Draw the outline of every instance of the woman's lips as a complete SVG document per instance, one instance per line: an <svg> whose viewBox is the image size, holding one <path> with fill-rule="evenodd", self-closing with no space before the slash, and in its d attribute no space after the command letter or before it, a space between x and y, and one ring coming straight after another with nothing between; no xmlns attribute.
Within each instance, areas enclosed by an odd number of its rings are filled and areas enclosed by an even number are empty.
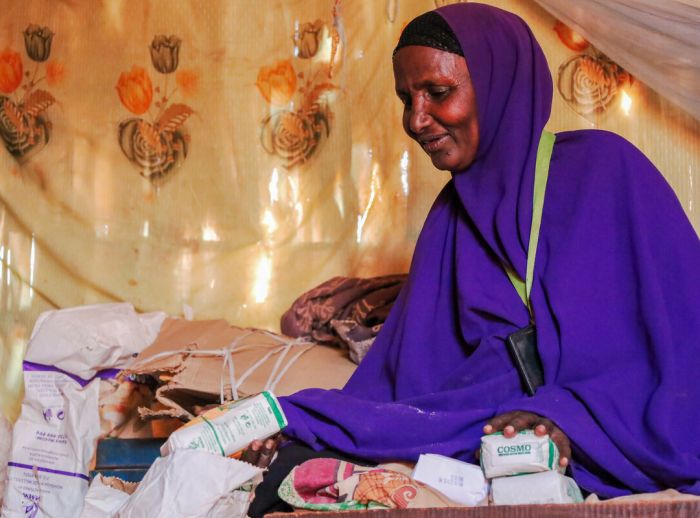
<svg viewBox="0 0 700 518"><path fill-rule="evenodd" d="M440 150L440 149L446 142L448 138L448 135L439 135L432 137L424 137L419 140L419 142L425 151L430 154Z"/></svg>

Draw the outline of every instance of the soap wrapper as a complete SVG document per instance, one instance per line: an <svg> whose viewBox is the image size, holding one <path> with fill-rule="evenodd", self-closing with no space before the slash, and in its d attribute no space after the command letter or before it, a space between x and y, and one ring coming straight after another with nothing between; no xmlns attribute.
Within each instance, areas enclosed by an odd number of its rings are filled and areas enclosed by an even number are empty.
<svg viewBox="0 0 700 518"><path fill-rule="evenodd" d="M574 480L556 471L547 471L543 472L516 476L501 477L491 480L491 500L494 505L556 504L582 503L583 499L580 489Z"/></svg>
<svg viewBox="0 0 700 518"><path fill-rule="evenodd" d="M559 469L559 454L558 449L549 435L539 436L535 434L533 430L523 430L511 438L507 438L500 432L483 436L481 440L481 449L480 460L485 476L490 479L497 477L539 472Z"/></svg>
<svg viewBox="0 0 700 518"><path fill-rule="evenodd" d="M194 419L171 434L161 448L161 455L165 456L177 449L195 449L225 456L231 456L243 450L254 440L262 440L275 434L287 426L287 420L276 397L271 392L267 391L256 395L247 397L212 409Z"/></svg>
<svg viewBox="0 0 700 518"><path fill-rule="evenodd" d="M489 485L479 466L441 455L435 454L421 454L413 471L412 478L438 491L456 503L468 506L484 505L488 502Z"/></svg>

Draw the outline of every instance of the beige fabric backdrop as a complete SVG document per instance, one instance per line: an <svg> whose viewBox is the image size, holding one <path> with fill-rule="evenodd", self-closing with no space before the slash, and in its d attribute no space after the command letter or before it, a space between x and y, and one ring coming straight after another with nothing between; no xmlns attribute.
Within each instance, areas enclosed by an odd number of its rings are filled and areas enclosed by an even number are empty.
<svg viewBox="0 0 700 518"><path fill-rule="evenodd" d="M43 310L104 301L130 301L140 310L163 310L174 315L190 310L196 318L223 317L238 325L277 329L279 317L297 295L334 275L366 276L407 271L415 240L431 202L449 176L434 170L422 152L401 132L399 103L393 92L391 52L403 25L413 17L446 1L434 0L197 0L173 2L168 0L28 0L6 3L0 13L0 122L9 148L0 148L0 410L15 416L21 383L21 359L36 316ZM697 170L700 166L699 123L582 44L530 0L490 1L519 14L529 22L545 50L556 82L562 69L562 87L568 102L556 90L550 130L598 127L617 132L638 145L665 174L697 230L700 226ZM164 161L144 169L139 161L147 150ZM180 40L178 60L167 59L173 35ZM30 25L46 26L54 33L48 53L45 33ZM152 61L149 49L156 36L157 55ZM15 117L20 107L31 113L24 119ZM25 47L25 28L32 45Z"/></svg>

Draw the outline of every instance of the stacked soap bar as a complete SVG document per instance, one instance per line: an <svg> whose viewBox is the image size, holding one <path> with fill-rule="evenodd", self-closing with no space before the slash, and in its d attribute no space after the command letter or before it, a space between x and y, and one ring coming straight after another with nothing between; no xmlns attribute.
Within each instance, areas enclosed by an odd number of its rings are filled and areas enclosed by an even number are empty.
<svg viewBox="0 0 700 518"><path fill-rule="evenodd" d="M557 447L548 435L538 436L531 430L523 430L512 438L507 438L500 432L488 435L482 437L480 461L485 476L490 479L498 477L539 472L558 469L559 459L559 453Z"/></svg>
<svg viewBox="0 0 700 518"><path fill-rule="evenodd" d="M546 471L537 473L515 476L499 477L491 481L491 500L496 505L542 504L579 503L583 501L580 489L574 480L555 471Z"/></svg>
<svg viewBox="0 0 700 518"><path fill-rule="evenodd" d="M501 432L482 436L480 462L486 478L491 479L491 499L495 505L533 504L538 503L575 503L583 501L580 490L573 479L560 473L559 454L557 447L548 435L538 436L531 430L524 430L512 438L506 438Z"/></svg>

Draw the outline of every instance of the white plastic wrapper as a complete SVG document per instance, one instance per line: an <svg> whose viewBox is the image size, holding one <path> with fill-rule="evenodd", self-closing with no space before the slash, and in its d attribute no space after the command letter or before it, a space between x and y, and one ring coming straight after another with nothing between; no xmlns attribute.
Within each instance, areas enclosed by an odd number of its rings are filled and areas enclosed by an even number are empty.
<svg viewBox="0 0 700 518"><path fill-rule="evenodd" d="M115 516L119 518L170 518L174 517L205 518L219 517L225 512L235 512L226 516L245 516L249 494L230 495L232 492L261 473L262 469L247 463L203 451L183 449L174 451L170 455L156 459L133 494Z"/></svg>
<svg viewBox="0 0 700 518"><path fill-rule="evenodd" d="M88 465L94 453L100 429L98 410L99 381L95 380L87 384L64 373L55 371L49 367L25 366L24 378L25 393L20 416L14 427L12 446L8 466L8 479L2 511L2 518L33 518L76 517L80 515L85 494L88 488Z"/></svg>
<svg viewBox="0 0 700 518"><path fill-rule="evenodd" d="M2 504L3 496L5 491L5 487L7 475L7 465L10 453L12 438L12 427L9 421L0 412L0 505Z"/></svg>
<svg viewBox="0 0 700 518"><path fill-rule="evenodd" d="M247 397L212 409L194 419L172 433L160 449L162 456L178 449L198 449L224 456L230 455L243 449L255 439L261 440L276 434L288 424L277 398L271 392L267 391L256 395Z"/></svg>
<svg viewBox="0 0 700 518"><path fill-rule="evenodd" d="M236 490L231 493L219 499L215 505L206 516L206 518L245 518L253 496L253 491Z"/></svg>
<svg viewBox="0 0 700 518"><path fill-rule="evenodd" d="M99 370L125 367L132 361L133 357L154 341L162 323L166 317L165 313L138 314L130 303L112 303L76 307L57 310L46 311L39 316L33 329L25 359L30 362L53 366L87 380L93 378Z"/></svg>
<svg viewBox="0 0 700 518"><path fill-rule="evenodd" d="M84 504L80 518L113 518L118 510L123 506L130 496L127 492L114 488L107 484L101 474L97 474L91 483L85 497Z"/></svg>
<svg viewBox="0 0 700 518"><path fill-rule="evenodd" d="M555 471L546 471L532 474L496 478L491 481L491 500L494 505L555 504L567 504L584 502L580 489L574 480Z"/></svg>
<svg viewBox="0 0 700 518"><path fill-rule="evenodd" d="M481 440L481 449L480 460L485 476L490 479L497 477L539 472L559 469L559 453L557 447L548 435L538 436L531 430L523 430L512 438L507 438L500 432L483 436Z"/></svg>
<svg viewBox="0 0 700 518"><path fill-rule="evenodd" d="M421 454L412 474L412 478L429 486L443 494L455 502L467 506L485 505L488 501L489 485L483 474L482 469L478 466L437 454Z"/></svg>

